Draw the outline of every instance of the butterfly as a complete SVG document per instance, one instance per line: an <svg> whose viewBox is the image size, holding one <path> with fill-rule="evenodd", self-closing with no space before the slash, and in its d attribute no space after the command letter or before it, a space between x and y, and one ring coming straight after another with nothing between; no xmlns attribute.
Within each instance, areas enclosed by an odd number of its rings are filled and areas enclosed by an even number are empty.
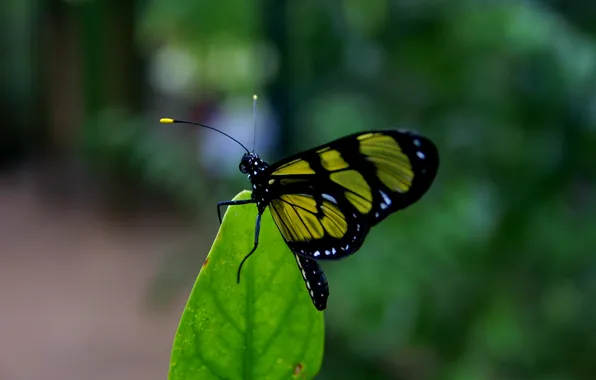
<svg viewBox="0 0 596 380"><path fill-rule="evenodd" d="M352 134L299 153L270 165L235 139L221 131L202 124L171 119L161 119L161 123L183 123L197 125L214 130L234 140L246 150L239 164L240 171L247 176L252 186L251 199L218 202L218 216L221 224L221 207L255 204L258 210L256 221L253 247L239 265L237 277L239 283L242 264L257 250L262 215L268 207L283 238L293 253L314 306L320 311L326 309L329 292L328 281L318 261L341 259L353 254L361 247L370 229L391 214L407 207L419 200L427 191L435 178L439 164L438 150L432 141L411 131L389 130L368 131Z"/></svg>

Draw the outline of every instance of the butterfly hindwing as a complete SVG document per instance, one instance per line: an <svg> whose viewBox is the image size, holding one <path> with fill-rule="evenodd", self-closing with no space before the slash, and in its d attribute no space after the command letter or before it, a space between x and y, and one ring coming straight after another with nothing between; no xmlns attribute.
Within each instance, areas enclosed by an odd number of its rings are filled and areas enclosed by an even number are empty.
<svg viewBox="0 0 596 380"><path fill-rule="evenodd" d="M293 182L292 186L286 185L297 190L303 186L304 193L283 194L271 201L270 207L273 218L284 239L293 252L302 256L318 260L337 260L353 253L360 247L368 231L368 221L356 211L349 201L327 192L308 194L308 182Z"/></svg>

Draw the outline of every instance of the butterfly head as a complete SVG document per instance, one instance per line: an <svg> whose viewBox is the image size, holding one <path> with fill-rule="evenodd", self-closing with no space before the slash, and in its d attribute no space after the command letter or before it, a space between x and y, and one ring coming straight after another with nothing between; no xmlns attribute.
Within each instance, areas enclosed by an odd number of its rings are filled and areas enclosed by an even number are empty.
<svg viewBox="0 0 596 380"><path fill-rule="evenodd" d="M239 168L242 173L248 174L249 178L256 176L267 168L268 164L264 161L255 153L250 152L244 154L240 163Z"/></svg>

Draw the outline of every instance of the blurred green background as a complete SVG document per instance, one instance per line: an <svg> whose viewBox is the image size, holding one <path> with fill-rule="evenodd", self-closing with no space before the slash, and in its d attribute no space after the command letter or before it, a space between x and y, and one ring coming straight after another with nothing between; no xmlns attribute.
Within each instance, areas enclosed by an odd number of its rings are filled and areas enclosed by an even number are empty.
<svg viewBox="0 0 596 380"><path fill-rule="evenodd" d="M324 263L332 289L328 307L326 353L319 379L428 379L451 380L504 379L596 379L596 200L596 3L587 0L513 1L459 0L303 0L221 1L175 0L6 0L0 3L0 118L0 378L5 380L70 379L165 379L170 346L185 299L218 228L215 202L229 199L249 185L237 169L242 149L211 131L157 124L160 116L183 118L214 125L244 142L270 161L355 131L396 127L417 130L437 143L442 157L437 181L422 201L374 228L358 255L337 263ZM252 93L259 94L257 132L253 132Z"/></svg>

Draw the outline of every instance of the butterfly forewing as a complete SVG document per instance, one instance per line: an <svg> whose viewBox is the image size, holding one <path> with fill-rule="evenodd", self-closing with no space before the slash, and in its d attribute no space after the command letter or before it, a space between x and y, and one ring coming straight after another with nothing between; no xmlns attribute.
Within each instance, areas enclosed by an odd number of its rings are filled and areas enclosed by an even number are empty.
<svg viewBox="0 0 596 380"><path fill-rule="evenodd" d="M435 177L438 167L438 153L436 148L430 140L409 132L387 131L383 132L364 133L356 137L359 142L359 155L352 157L355 166L363 160L373 164L373 168L364 173L366 179L372 190L374 200L372 209L368 214L371 227L386 218L391 213L405 208L414 203L425 194Z"/></svg>

